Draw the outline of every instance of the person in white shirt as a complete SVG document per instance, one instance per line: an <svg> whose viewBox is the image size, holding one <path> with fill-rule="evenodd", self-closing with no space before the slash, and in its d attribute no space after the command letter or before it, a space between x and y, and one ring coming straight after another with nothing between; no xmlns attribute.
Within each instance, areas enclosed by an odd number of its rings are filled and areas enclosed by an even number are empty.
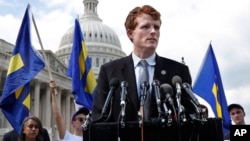
<svg viewBox="0 0 250 141"><path fill-rule="evenodd" d="M52 99L51 101L52 105L52 109L54 117L56 121L57 127L58 129L59 139L65 141L83 141L83 131L82 126L84 123L86 119L86 117L89 113L89 109L85 107L82 107L72 114L71 119L71 124L73 128L73 133L71 133L66 129L64 120L59 110L59 108L58 106L55 92L56 86L54 81L51 81L50 83L51 95Z"/></svg>

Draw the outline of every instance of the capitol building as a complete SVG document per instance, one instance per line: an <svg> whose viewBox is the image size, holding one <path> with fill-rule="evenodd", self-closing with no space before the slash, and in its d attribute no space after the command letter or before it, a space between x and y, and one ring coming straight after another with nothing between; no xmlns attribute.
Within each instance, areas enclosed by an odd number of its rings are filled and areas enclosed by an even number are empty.
<svg viewBox="0 0 250 141"><path fill-rule="evenodd" d="M103 64L122 57L126 56L125 52L122 51L121 44L119 39L116 33L108 26L103 23L97 12L98 0L83 0L84 8L84 13L79 19L88 53L92 63L92 67L97 80L100 67ZM50 70L58 88L58 93L57 97L59 106L63 117L65 121L67 129L72 130L70 126L70 118L71 114L75 109L73 94L71 92L71 78L67 77L66 74L68 63L70 56L72 48L74 25L72 25L62 37L60 43L56 52L52 52L51 50L45 50L45 53L50 66ZM50 99L51 99L50 93L48 68L47 69L47 65L43 70L39 72L37 76L31 81L31 106L30 113L40 118L44 126L48 131L52 140L56 140L57 136L57 130L54 118L52 114L51 105ZM0 38L0 98L1 98L8 68L11 56L11 53L15 45L4 40ZM0 110L0 140L2 140L2 135L6 132L12 130L12 128L8 121Z"/></svg>

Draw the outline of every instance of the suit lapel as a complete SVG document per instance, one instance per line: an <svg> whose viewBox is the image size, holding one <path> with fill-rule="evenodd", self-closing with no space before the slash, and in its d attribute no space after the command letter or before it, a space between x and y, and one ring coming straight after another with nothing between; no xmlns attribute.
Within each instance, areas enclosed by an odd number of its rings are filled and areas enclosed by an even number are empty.
<svg viewBox="0 0 250 141"><path fill-rule="evenodd" d="M167 67L166 68L167 63L166 65L163 60L157 55L156 56L156 64L155 68L154 75L153 79L155 79L159 80L161 84L166 81L166 80L168 76L168 70L166 69Z"/></svg>
<svg viewBox="0 0 250 141"><path fill-rule="evenodd" d="M128 91L127 98L128 102L131 102L136 110L140 109L139 108L139 105L136 82L134 66L132 58L132 55L127 56L124 60L124 62L121 69L121 74L123 75L122 78L126 81L128 82L128 89L127 93ZM122 79L121 81L123 81Z"/></svg>

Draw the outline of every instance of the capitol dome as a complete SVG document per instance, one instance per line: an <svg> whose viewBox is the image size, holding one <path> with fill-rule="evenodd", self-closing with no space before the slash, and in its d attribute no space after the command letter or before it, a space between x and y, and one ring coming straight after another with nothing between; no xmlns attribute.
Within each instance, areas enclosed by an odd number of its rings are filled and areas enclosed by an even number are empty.
<svg viewBox="0 0 250 141"><path fill-rule="evenodd" d="M118 37L114 31L109 27L107 25L103 24L97 13L97 10L98 0L83 0L84 6L84 13L83 15L79 20L81 27L83 35L84 40L87 47L88 54L91 59L92 65L96 79L98 76L99 70L101 65L107 62L126 56L126 54L122 51L120 41ZM59 59L67 65L71 54L73 39L74 26L70 27L67 31L62 37L58 50L55 52Z"/></svg>

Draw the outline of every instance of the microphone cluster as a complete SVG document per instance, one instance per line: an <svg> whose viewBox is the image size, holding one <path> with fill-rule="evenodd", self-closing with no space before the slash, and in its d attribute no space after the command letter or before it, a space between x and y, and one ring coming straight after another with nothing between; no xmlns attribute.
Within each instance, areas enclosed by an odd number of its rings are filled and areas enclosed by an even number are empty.
<svg viewBox="0 0 250 141"><path fill-rule="evenodd" d="M198 100L195 96L194 91L193 93L192 88L190 84L185 82L183 83L182 84L182 79L178 76L174 76L172 79L172 83L176 88L176 98L178 114L178 123L185 122L187 121L185 110L184 104L183 106L181 102L181 98L182 92L181 94L181 89L184 89L185 93L186 94L187 94L188 99L191 104L194 108L195 110L195 114L189 114L190 119L193 120L202 121L206 121L206 117L205 119L204 116L205 113L201 110L199 101Z"/></svg>
<svg viewBox="0 0 250 141"><path fill-rule="evenodd" d="M172 79L172 86L169 84L165 83L161 84L158 80L153 80L152 85L152 91L154 94L155 101L158 113L158 120L162 123L167 123L167 125L169 125L174 121L181 125L182 124L188 121L188 119L200 121L206 121L203 114L205 113L200 109L200 104L194 93L190 84L185 82L183 84L180 76L174 76ZM190 104L187 106L192 106L194 110L190 111L187 111L191 109L185 109L186 103L182 103L182 98L187 98ZM145 97L145 93L141 93L141 97ZM172 92L174 92L173 88L175 88L175 94ZM145 82L141 85L145 86ZM181 96L185 93L185 97ZM141 103L143 100L143 104L144 103L143 99L141 99ZM147 87L146 91L148 89L148 85L147 83Z"/></svg>
<svg viewBox="0 0 250 141"><path fill-rule="evenodd" d="M193 121L199 121L203 122L207 121L206 113L201 109L201 105L195 95L190 84L185 82L183 84L181 77L179 76L174 76L172 79L172 86L169 84L165 83L160 85L160 98L161 108L163 109L162 116L163 117L167 118L169 120L166 120L168 125L174 120L178 122L178 124L181 124L187 122L188 120L189 119ZM185 107L187 103L183 104L181 98L185 98L189 102L189 106L193 107L193 110L190 110L190 107L186 107ZM159 99L156 95L158 95L158 92L155 92L155 93L157 107L159 109L158 102ZM175 94L173 94L173 88L175 88ZM185 97L182 97L184 93ZM189 108L188 110L184 108ZM159 113L161 111L158 109Z"/></svg>
<svg viewBox="0 0 250 141"><path fill-rule="evenodd" d="M192 120L206 121L203 115L204 114L201 108L200 109L200 104L198 100L195 96L190 84L186 82L182 83L182 79L178 76L174 76L172 79L172 86L166 83L162 84L157 80L153 80L151 85L153 94L155 101L158 113L158 121L165 124L170 125L174 121L180 124L187 122L187 117ZM102 119L107 117L107 111L109 107L109 115L111 114L112 104L112 99L114 91L120 86L121 89L120 94L120 103L121 109L119 119L121 127L125 127L126 109L127 99L126 101L127 94L128 82L124 81L120 82L117 78L113 78L109 83L110 89L107 95L107 97L102 110ZM140 92L140 98L139 96L140 104L140 109L138 112L138 117L139 123L142 122L142 114L141 110L145 103L146 98L149 93L148 92L150 86L148 82L143 82L140 86L141 91ZM182 102L183 94L187 94L188 100L194 108L195 113L189 114L185 113L188 112ZM175 89L175 95L174 93L173 86ZM182 90L185 92L182 94ZM107 118L106 121L109 119Z"/></svg>

